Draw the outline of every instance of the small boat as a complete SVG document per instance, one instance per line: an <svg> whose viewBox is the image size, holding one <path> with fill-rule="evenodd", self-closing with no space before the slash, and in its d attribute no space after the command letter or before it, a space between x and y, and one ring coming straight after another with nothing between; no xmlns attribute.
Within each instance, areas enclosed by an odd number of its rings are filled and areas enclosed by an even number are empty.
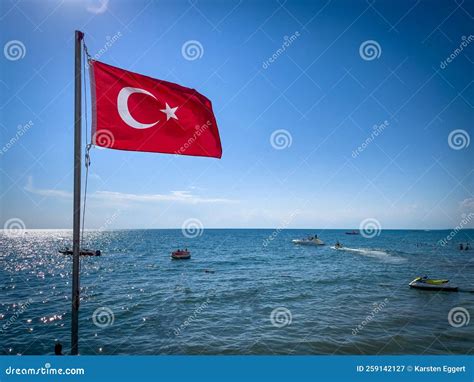
<svg viewBox="0 0 474 382"><path fill-rule="evenodd" d="M359 232L354 230L353 231L345 232L346 235L359 235Z"/></svg>
<svg viewBox="0 0 474 382"><path fill-rule="evenodd" d="M321 240L317 238L311 238L309 239L296 239L292 240L293 243L299 245L311 245L315 246L324 245L326 244Z"/></svg>
<svg viewBox="0 0 474 382"><path fill-rule="evenodd" d="M96 250L82 249L79 254L81 256L101 256L101 252L100 250ZM63 250L59 250L58 252L65 255L73 255L73 250L67 248Z"/></svg>
<svg viewBox="0 0 474 382"><path fill-rule="evenodd" d="M428 290L439 291L458 291L458 287L450 284L448 279L430 279L426 276L422 277L418 277L408 284L412 288Z"/></svg>
<svg viewBox="0 0 474 382"><path fill-rule="evenodd" d="M186 249L187 250L179 250L172 252L171 257L173 259L178 259L176 260L183 259L190 259L191 257L191 256L190 252Z"/></svg>

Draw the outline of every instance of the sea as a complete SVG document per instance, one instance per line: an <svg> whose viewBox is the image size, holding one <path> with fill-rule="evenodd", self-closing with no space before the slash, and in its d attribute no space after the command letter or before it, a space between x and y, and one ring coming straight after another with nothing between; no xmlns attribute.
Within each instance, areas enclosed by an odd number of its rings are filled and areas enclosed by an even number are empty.
<svg viewBox="0 0 474 382"><path fill-rule="evenodd" d="M459 244L468 242L474 247L474 230L384 230L365 235L346 235L347 230L293 229L206 229L190 233L178 229L84 231L84 247L102 250L101 257L81 257L80 272L81 296L79 330L79 353L85 355L199 355L224 355L401 354L474 354L474 250L459 250ZM19 233L0 233L0 353L4 355L53 354L55 343L60 342L66 355L70 348L71 292L71 256L60 254L58 250L71 245L72 233L66 230L29 230ZM408 285L416 276L425 276L448 280L459 287L459 292L440 292L412 289ZM294 245L291 240L316 235L327 244L323 246ZM179 248L188 248L192 257L188 260L172 260L169 253ZM335 250L332 246L339 240L344 250Z"/></svg>

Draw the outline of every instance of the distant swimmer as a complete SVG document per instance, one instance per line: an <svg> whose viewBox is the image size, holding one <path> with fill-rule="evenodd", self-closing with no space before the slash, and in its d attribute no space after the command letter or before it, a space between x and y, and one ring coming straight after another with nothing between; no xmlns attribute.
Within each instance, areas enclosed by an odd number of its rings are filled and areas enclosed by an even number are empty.
<svg viewBox="0 0 474 382"><path fill-rule="evenodd" d="M464 248L463 244L461 243L460 242L459 249L459 250L463 250Z"/></svg>
<svg viewBox="0 0 474 382"><path fill-rule="evenodd" d="M470 248L469 243L466 243L465 250L470 250Z"/></svg>

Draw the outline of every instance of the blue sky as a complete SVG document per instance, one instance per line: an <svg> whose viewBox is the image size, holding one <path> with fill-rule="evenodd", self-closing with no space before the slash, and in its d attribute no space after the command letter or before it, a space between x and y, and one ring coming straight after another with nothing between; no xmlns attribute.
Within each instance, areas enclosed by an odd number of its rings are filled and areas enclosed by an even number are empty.
<svg viewBox="0 0 474 382"><path fill-rule="evenodd" d="M0 2L2 56L0 60L1 173L1 225L13 218L21 219L27 228L71 228L72 199L73 99L73 30L84 30L89 51L105 63L197 89L212 100L224 148L222 160L168 155L93 149L92 155L86 228L158 228L181 227L188 218L198 219L206 227L283 227L356 228L366 218L376 218L383 228L446 228L458 225L463 215L474 211L473 145L471 141L474 104L472 22L474 3L447 1L321 1L313 2L97 1L4 1ZM199 41L201 57L189 61L181 49L189 41ZM10 57L6 46L13 41L22 42L20 57ZM387 121L386 125L376 137L373 129ZM450 145L448 138L451 132L459 139ZM356 155L352 154L364 142L368 142ZM359 49L368 41L369 50ZM440 64L451 55L450 63Z"/></svg>

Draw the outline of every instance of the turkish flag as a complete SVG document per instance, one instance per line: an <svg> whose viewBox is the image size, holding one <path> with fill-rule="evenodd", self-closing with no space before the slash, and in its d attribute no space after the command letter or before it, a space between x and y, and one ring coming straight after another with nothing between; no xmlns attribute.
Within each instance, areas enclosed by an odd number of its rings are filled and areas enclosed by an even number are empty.
<svg viewBox="0 0 474 382"><path fill-rule="evenodd" d="M155 79L105 64L91 59L92 129L92 143L98 146L114 149L134 151L157 152L184 155L214 157L221 158L222 150L218 129L210 100L195 90L172 83Z"/></svg>

